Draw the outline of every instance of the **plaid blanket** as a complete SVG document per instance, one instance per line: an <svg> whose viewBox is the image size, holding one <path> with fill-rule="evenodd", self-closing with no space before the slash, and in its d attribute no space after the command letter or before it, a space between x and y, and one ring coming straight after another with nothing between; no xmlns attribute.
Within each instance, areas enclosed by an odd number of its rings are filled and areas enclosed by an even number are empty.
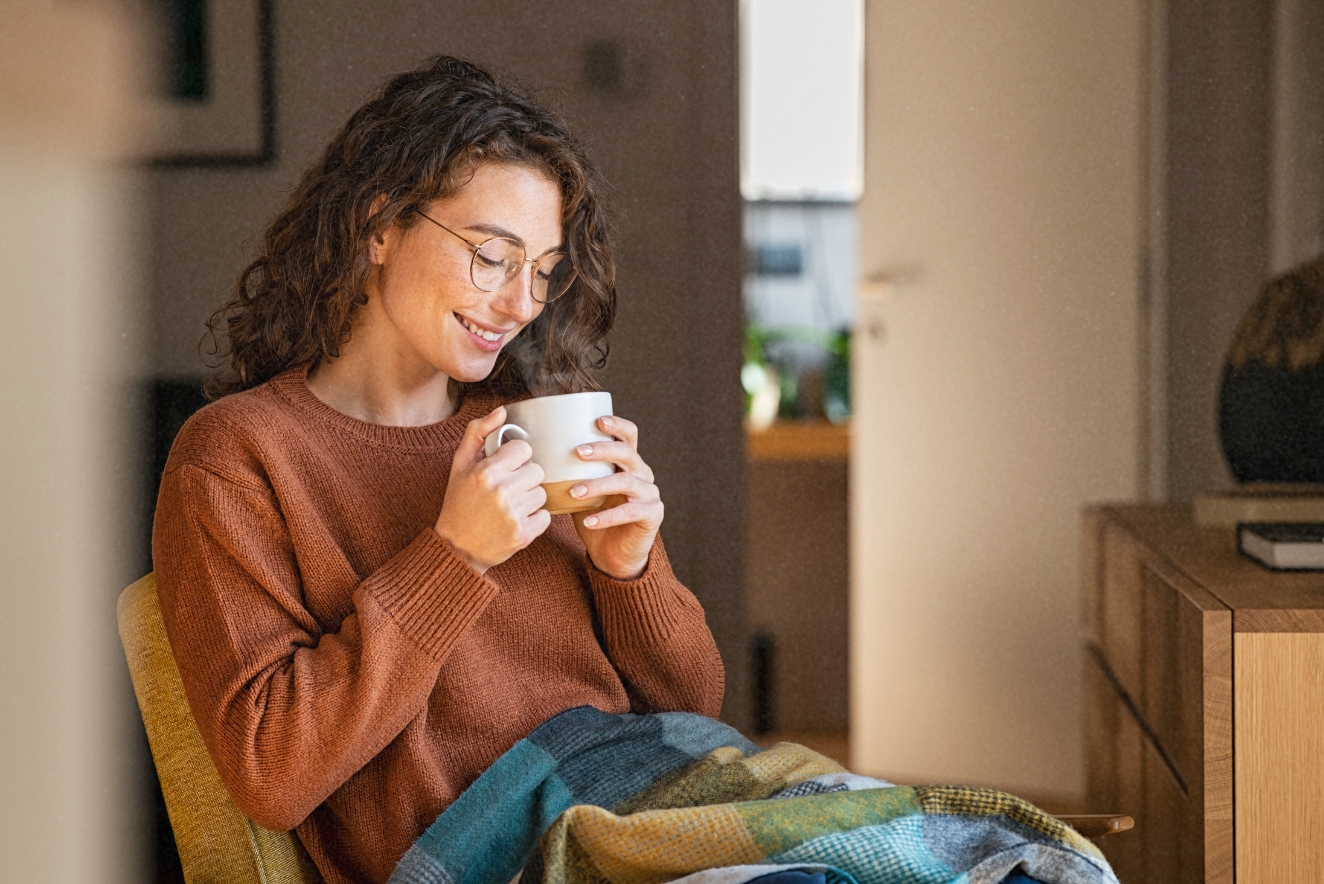
<svg viewBox="0 0 1324 884"><path fill-rule="evenodd" d="M784 869L819 870L828 884L941 884L998 884L1017 871L1045 884L1116 884L1116 879L1096 847L1059 821L1018 798L993 790L950 786L903 787L851 774L834 762L803 747L785 742L765 752L722 723L691 714L613 715L582 706L551 719L509 750L447 809L407 852L391 877L391 884L508 884L518 873L525 884L654 884L682 879L688 884L738 884Z"/></svg>

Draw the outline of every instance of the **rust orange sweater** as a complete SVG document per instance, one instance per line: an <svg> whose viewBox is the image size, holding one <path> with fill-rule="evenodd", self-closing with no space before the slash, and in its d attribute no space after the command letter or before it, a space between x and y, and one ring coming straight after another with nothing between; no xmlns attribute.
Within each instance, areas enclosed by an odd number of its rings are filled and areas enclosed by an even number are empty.
<svg viewBox="0 0 1324 884"><path fill-rule="evenodd" d="M607 712L682 710L717 716L723 692L723 668L698 601L675 579L659 541L641 579L619 582L593 568L568 516L555 516L547 533L509 560L479 576L434 531L454 452L467 423L496 406L491 397L470 396L450 420L419 428L388 427L361 422L331 409L307 391L305 370L295 370L251 390L212 403L190 419L174 444L163 479L154 528L153 555L165 623L194 716L222 778L242 812L275 831L294 828L328 882L383 882L415 838L497 757L551 715L587 703Z"/></svg>

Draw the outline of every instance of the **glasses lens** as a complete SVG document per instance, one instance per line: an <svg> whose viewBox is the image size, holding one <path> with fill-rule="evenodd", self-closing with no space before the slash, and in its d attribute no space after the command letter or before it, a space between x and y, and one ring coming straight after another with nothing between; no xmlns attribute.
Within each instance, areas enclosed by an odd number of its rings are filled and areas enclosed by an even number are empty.
<svg viewBox="0 0 1324 884"><path fill-rule="evenodd" d="M471 266L471 274L474 284L482 291L495 291L501 288L513 277L518 274L524 262L524 251L520 245L512 240L501 238L495 238L485 242L476 250Z"/></svg>
<svg viewBox="0 0 1324 884"><path fill-rule="evenodd" d="M545 258L539 265L534 275L532 296L537 300L544 303L550 302L566 292L576 277L576 272L566 253L554 253Z"/></svg>

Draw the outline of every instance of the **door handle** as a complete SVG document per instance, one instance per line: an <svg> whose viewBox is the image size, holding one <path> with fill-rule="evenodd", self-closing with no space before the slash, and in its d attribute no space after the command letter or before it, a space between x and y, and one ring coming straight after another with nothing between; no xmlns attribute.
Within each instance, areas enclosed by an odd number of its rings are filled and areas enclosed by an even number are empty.
<svg viewBox="0 0 1324 884"><path fill-rule="evenodd" d="M886 334L886 326L881 315L881 308L895 298L898 289L913 285L919 281L922 275L919 266L914 264L894 264L878 269L863 277L857 285L857 302L860 308L859 325L869 340L881 342Z"/></svg>
<svg viewBox="0 0 1324 884"><path fill-rule="evenodd" d="M897 289L912 286L920 280L922 274L918 264L893 264L876 270L863 277L857 285L857 301L862 306L885 304L894 297Z"/></svg>

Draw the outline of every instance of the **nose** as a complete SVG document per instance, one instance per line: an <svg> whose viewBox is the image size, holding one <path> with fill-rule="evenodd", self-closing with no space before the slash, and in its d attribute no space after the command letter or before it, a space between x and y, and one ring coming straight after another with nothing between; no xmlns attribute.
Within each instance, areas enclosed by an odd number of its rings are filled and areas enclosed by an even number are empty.
<svg viewBox="0 0 1324 884"><path fill-rule="evenodd" d="M522 324L532 320L540 306L532 297L532 275L534 271L532 263L526 261L518 274L497 291L493 306L497 311L513 320Z"/></svg>

